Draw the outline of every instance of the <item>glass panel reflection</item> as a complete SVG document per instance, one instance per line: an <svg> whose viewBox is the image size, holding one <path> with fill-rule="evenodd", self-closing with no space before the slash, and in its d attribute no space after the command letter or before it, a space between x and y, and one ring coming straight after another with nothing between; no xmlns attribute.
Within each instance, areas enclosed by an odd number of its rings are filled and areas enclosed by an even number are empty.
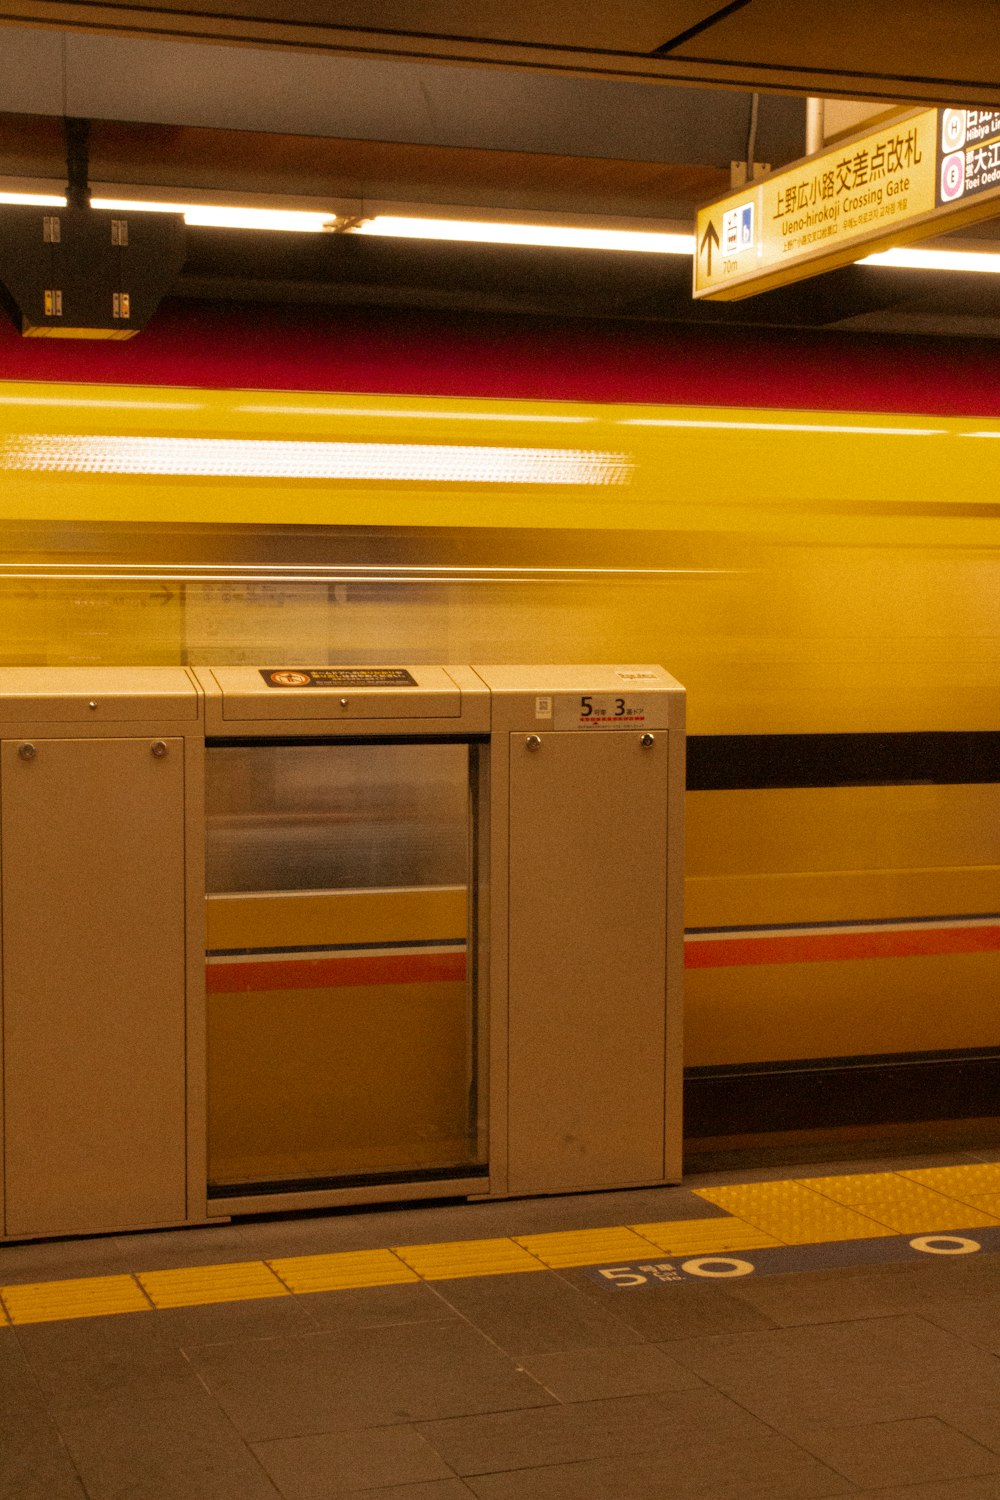
<svg viewBox="0 0 1000 1500"><path fill-rule="evenodd" d="M466 963L470 850L470 749L464 744L211 746L207 758L209 1125L210 1184L217 1193L267 1185L286 1189L328 1181L460 1174L481 1164L476 1096L475 1023Z"/></svg>

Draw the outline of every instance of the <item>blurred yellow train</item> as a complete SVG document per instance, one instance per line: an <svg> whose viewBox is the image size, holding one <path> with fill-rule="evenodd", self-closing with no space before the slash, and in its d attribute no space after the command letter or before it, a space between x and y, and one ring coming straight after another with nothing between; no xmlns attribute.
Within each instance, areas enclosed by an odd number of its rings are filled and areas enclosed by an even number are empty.
<svg viewBox="0 0 1000 1500"><path fill-rule="evenodd" d="M995 1114L1000 1059L1000 415L977 416L974 389L960 414L855 408L878 384L877 368L839 410L798 399L792 366L761 402L636 400L635 381L620 399L561 399L553 376L539 398L494 371L495 395L440 392L449 382L412 353L396 394L383 367L368 381L362 346L346 389L343 360L323 379L313 350L301 383L286 348L284 389L249 356L199 383L197 359L156 361L154 331L144 363L128 351L55 355L18 349L0 386L0 658L5 662L147 662L660 661L687 686L689 709L686 1052L689 1134L716 1138L757 1131Z"/></svg>

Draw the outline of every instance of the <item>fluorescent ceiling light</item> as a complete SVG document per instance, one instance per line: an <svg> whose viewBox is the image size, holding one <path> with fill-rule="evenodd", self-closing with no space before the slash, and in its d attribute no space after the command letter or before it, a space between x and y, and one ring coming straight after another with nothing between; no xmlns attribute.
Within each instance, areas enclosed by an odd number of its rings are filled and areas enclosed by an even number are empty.
<svg viewBox="0 0 1000 1500"><path fill-rule="evenodd" d="M692 255L694 250L694 235L686 234L519 223L510 223L452 219L378 215L351 228L347 232L363 235L560 248L633 251L677 255Z"/></svg>
<svg viewBox="0 0 1000 1500"><path fill-rule="evenodd" d="M264 479L415 481L437 483L584 485L628 484L634 464L626 454L584 450L417 444L74 435L25 435L0 440L0 468L13 471Z"/></svg>
<svg viewBox="0 0 1000 1500"><path fill-rule="evenodd" d="M227 228L250 230L283 231L321 233L329 231L336 221L330 213L218 205L202 205L93 198L92 203L93 208L121 212L161 212L182 214L187 225L194 227Z"/></svg>
<svg viewBox="0 0 1000 1500"><path fill-rule="evenodd" d="M188 226L322 234L334 232L382 237L554 248L585 249L690 256L695 252L694 234L638 229L612 228L424 216L383 214L356 220L332 210L306 210L218 204L94 197L93 208L114 211L182 214ZM859 260L858 265L956 272L1000 273L1000 252L897 247ZM44 207L66 207L66 198L61 195L11 191L0 193L0 203Z"/></svg>
<svg viewBox="0 0 1000 1500"><path fill-rule="evenodd" d="M378 215L356 223L332 211L311 211L94 197L91 205L98 210L181 214L189 226L308 233L340 232L375 236L562 248L628 251L686 256L694 253L694 235L651 231L410 216ZM0 203L53 207L66 207L64 196L0 192Z"/></svg>
<svg viewBox="0 0 1000 1500"><path fill-rule="evenodd" d="M921 270L1000 274L1000 253L898 247L868 257L857 264L894 268L905 268Z"/></svg>
<svg viewBox="0 0 1000 1500"><path fill-rule="evenodd" d="M325 233L336 227L336 216L327 212L272 209L264 207L249 207L93 197L90 204L93 208L104 211L181 214L189 226L253 230ZM40 207L66 207L65 196L0 192L0 204L16 204Z"/></svg>
<svg viewBox="0 0 1000 1500"><path fill-rule="evenodd" d="M66 207L66 201L65 196L10 192L0 192L0 204L5 204L41 207Z"/></svg>

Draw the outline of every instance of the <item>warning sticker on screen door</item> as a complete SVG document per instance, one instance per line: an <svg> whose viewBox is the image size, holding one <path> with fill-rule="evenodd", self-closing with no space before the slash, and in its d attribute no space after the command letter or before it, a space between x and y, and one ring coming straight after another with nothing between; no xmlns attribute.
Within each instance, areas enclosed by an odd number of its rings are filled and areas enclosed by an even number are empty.
<svg viewBox="0 0 1000 1500"><path fill-rule="evenodd" d="M400 668L379 668L358 667L354 668L280 669L260 669L260 673L268 687L281 688L377 688L418 686L416 681L407 670Z"/></svg>

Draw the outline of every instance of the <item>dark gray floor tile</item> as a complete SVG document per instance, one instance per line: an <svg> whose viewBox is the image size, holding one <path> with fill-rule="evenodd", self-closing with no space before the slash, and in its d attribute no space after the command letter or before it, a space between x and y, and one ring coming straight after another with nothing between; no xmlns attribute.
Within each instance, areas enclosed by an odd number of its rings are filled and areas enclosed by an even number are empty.
<svg viewBox="0 0 1000 1500"><path fill-rule="evenodd" d="M189 1354L203 1380L246 1438L256 1441L551 1403L547 1393L484 1337L459 1319L315 1333L305 1337L205 1346Z"/></svg>
<svg viewBox="0 0 1000 1500"><path fill-rule="evenodd" d="M423 1424L418 1429L457 1474L463 1476L555 1464L656 1448L676 1426L677 1413L670 1413L652 1397L641 1396L556 1406L519 1412L501 1412ZM730 1404L713 1392L696 1393L699 1413Z"/></svg>
<svg viewBox="0 0 1000 1500"><path fill-rule="evenodd" d="M894 1486L877 1492L881 1500L1000 1500L1000 1481L994 1477L984 1478L951 1480L901 1487Z"/></svg>
<svg viewBox="0 0 1000 1500"><path fill-rule="evenodd" d="M125 1274L129 1268L112 1238L90 1240L47 1241L0 1246L0 1286L45 1281Z"/></svg>
<svg viewBox="0 0 1000 1500"><path fill-rule="evenodd" d="M168 1323L156 1312L21 1325L16 1331L23 1353L50 1407L58 1407L108 1399L126 1393L166 1397L198 1393L199 1383L187 1360L171 1338Z"/></svg>
<svg viewBox="0 0 1000 1500"><path fill-rule="evenodd" d="M745 1451L772 1452L808 1472L821 1470L822 1465L806 1457L800 1448L715 1391L704 1389L556 1406L534 1411L511 1412L422 1424L417 1428L461 1477L608 1459L622 1455L656 1454L684 1467L701 1463L701 1483L726 1475L725 1463Z"/></svg>
<svg viewBox="0 0 1000 1500"><path fill-rule="evenodd" d="M781 1427L806 1420L842 1424L898 1420L946 1413L949 1403L1000 1401L1000 1362L918 1317L904 1316L764 1331L752 1334L684 1341L668 1345L669 1355L773 1425Z"/></svg>
<svg viewBox="0 0 1000 1500"><path fill-rule="evenodd" d="M116 1236L112 1242L130 1270L139 1271L235 1262L252 1258L240 1230L233 1225L221 1225Z"/></svg>
<svg viewBox="0 0 1000 1500"><path fill-rule="evenodd" d="M148 1400L128 1398L88 1405L60 1412L56 1419L71 1457L82 1478L90 1500L236 1500L277 1500L278 1493L255 1458L205 1393L197 1400Z"/></svg>
<svg viewBox="0 0 1000 1500"><path fill-rule="evenodd" d="M662 1442L655 1451L622 1454L614 1457L529 1467L468 1477L466 1482L479 1500L709 1500L795 1500L817 1500L821 1497L858 1493L854 1486L795 1445L763 1427L759 1432L721 1440L710 1429L684 1433L674 1442Z"/></svg>
<svg viewBox="0 0 1000 1500"><path fill-rule="evenodd" d="M938 1261L867 1266L849 1266L790 1274L748 1277L730 1289L732 1296L749 1304L779 1327L884 1317L907 1313L925 1314L930 1317L942 1296L956 1296L953 1268Z"/></svg>
<svg viewBox="0 0 1000 1500"><path fill-rule="evenodd" d="M254 1257L335 1252L390 1247L394 1245L504 1236L512 1232L508 1222L511 1205L494 1203L418 1204L387 1209L376 1208L275 1220L242 1221L236 1226L245 1245Z"/></svg>
<svg viewBox="0 0 1000 1500"><path fill-rule="evenodd" d="M959 1297L1000 1296L1000 1253L984 1252L954 1257L935 1257L935 1268L940 1279L940 1286L945 1295Z"/></svg>
<svg viewBox="0 0 1000 1500"><path fill-rule="evenodd" d="M939 1414L955 1429L996 1454L1000 1454L1000 1400L988 1398L984 1392L980 1400L966 1392L957 1394L955 1399L942 1401Z"/></svg>
<svg viewBox="0 0 1000 1500"><path fill-rule="evenodd" d="M291 1296L284 1296L223 1302L190 1307L159 1309L155 1317L163 1325L164 1336L182 1350L205 1344L287 1336L311 1331L315 1326L301 1300Z"/></svg>
<svg viewBox="0 0 1000 1500"><path fill-rule="evenodd" d="M9 1327L0 1327L0 1430L9 1425L23 1414L42 1409L45 1404L45 1395L25 1357L24 1352L14 1330Z"/></svg>
<svg viewBox="0 0 1000 1500"><path fill-rule="evenodd" d="M362 1489L415 1484L456 1477L451 1469L411 1425L394 1425L351 1432L329 1433L273 1441L256 1445L253 1450L285 1500L328 1500Z"/></svg>
<svg viewBox="0 0 1000 1500"><path fill-rule="evenodd" d="M702 1383L693 1373L669 1358L663 1351L650 1343L638 1343L625 1346L577 1349L553 1353L532 1354L520 1357L523 1368L560 1402L596 1401L605 1398L633 1396L701 1387Z"/></svg>
<svg viewBox="0 0 1000 1500"><path fill-rule="evenodd" d="M352 1500L468 1500L473 1493L463 1481L455 1479L385 1488L360 1490L352 1492Z"/></svg>
<svg viewBox="0 0 1000 1500"><path fill-rule="evenodd" d="M1000 1455L967 1438L936 1417L835 1426L812 1423L784 1430L801 1446L861 1488L870 1489L1000 1473Z"/></svg>
<svg viewBox="0 0 1000 1500"><path fill-rule="evenodd" d="M612 1287L597 1282L588 1270L577 1268L559 1271L559 1275L645 1339L652 1341L695 1338L705 1335L773 1328L774 1322L767 1316L719 1285L689 1281L630 1288Z"/></svg>
<svg viewBox="0 0 1000 1500"><path fill-rule="evenodd" d="M280 1220L244 1221L235 1226L243 1246L242 1259L264 1259L288 1256L330 1253L363 1249L382 1248L386 1242L367 1214L345 1216L336 1215Z"/></svg>
<svg viewBox="0 0 1000 1500"><path fill-rule="evenodd" d="M508 1353L520 1356L528 1353L636 1343L640 1335L613 1315L609 1307L585 1295L553 1272L541 1274L515 1274L435 1282L436 1293Z"/></svg>
<svg viewBox="0 0 1000 1500"><path fill-rule="evenodd" d="M920 1314L934 1324L979 1347L1000 1356L1000 1290L991 1295L948 1297L940 1296L926 1300Z"/></svg>
<svg viewBox="0 0 1000 1500"><path fill-rule="evenodd" d="M0 1426L0 1500L85 1500L85 1492L55 1425L47 1414L21 1412L15 1420L8 1418Z"/></svg>
<svg viewBox="0 0 1000 1500"><path fill-rule="evenodd" d="M459 1316L453 1307L437 1294L436 1288L426 1283L417 1282L379 1287L345 1289L328 1293L303 1293L296 1299L314 1326L324 1329L360 1328L394 1324L455 1319Z"/></svg>

